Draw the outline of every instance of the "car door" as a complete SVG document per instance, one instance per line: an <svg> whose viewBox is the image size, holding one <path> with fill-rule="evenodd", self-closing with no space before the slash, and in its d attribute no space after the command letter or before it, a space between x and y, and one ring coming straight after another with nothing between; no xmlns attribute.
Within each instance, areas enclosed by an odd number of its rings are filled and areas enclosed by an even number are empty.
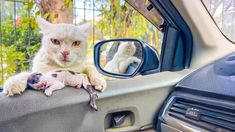
<svg viewBox="0 0 235 132"><path fill-rule="evenodd" d="M163 39L159 62L159 72L148 73L148 75L138 76L126 79L118 79L107 81L107 90L102 93L98 93L98 99L97 101L98 111L94 111L87 106L89 98L84 91L69 88L59 91L52 97L48 98L38 92L28 90L24 94L24 96L18 96L10 98L7 97L1 93L0 98L0 130L7 131L31 131L39 132L49 131L53 132L64 131L94 132L109 131L131 131L146 130L153 127L154 118L167 97L177 83L195 69L209 62L208 61L189 69L190 65L193 47L192 46L195 41L192 36L196 36L194 31L192 35L190 28L181 15L182 13L185 17L185 11L180 12L176 10L180 7L185 7L188 6L181 3L184 3L175 1L173 5L170 0L159 1L159 0L147 2L141 1L134 1L128 0L127 2L146 17L149 21L154 22L151 15L146 15L152 10L159 12L164 19L164 23L160 25L156 25L163 33ZM176 9L174 5L178 5Z"/></svg>

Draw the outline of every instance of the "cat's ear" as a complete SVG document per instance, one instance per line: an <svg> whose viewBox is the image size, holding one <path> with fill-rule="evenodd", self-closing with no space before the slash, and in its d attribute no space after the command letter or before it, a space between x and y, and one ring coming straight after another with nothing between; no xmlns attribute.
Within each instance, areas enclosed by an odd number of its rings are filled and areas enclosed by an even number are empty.
<svg viewBox="0 0 235 132"><path fill-rule="evenodd" d="M79 26L77 27L87 36L92 33L92 23L85 23Z"/></svg>
<svg viewBox="0 0 235 132"><path fill-rule="evenodd" d="M40 16L37 16L36 20L40 29L41 29L41 32L44 33L48 31L48 28L49 30L52 25L52 24L47 21Z"/></svg>

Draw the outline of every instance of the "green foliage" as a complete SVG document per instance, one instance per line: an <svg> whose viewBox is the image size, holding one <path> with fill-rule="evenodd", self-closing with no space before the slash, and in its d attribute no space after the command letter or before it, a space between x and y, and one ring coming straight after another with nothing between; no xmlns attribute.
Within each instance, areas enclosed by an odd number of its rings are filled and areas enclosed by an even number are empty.
<svg viewBox="0 0 235 132"><path fill-rule="evenodd" d="M0 63L1 63L0 70L0 85L2 85L3 81L17 72L28 70L32 59L39 48L40 46L41 36L39 33L38 27L34 17L33 16L29 17L28 16L28 8L32 8L33 7L32 3L26 4L24 2L24 10L21 11L21 17L18 17L15 25L14 22L12 15L9 15L8 18L3 21L2 22L2 43L0 47L1 49L0 59L2 60Z"/></svg>
<svg viewBox="0 0 235 132"><path fill-rule="evenodd" d="M16 30L14 30L14 21L12 20L7 20L3 22L2 23L2 43L7 46L9 46L13 44L19 46L17 47L21 49L23 48L27 45L29 44L32 45L38 44L40 41L40 35L38 32L37 25L34 18L20 18L19 21L16 22ZM16 36L13 35L16 33ZM30 35L30 39L29 37Z"/></svg>
<svg viewBox="0 0 235 132"><path fill-rule="evenodd" d="M73 0L65 0L65 4L71 12L73 5Z"/></svg>
<svg viewBox="0 0 235 132"><path fill-rule="evenodd" d="M25 54L24 52L18 51L15 45L12 45L8 46L2 45L1 56L1 64L0 73L2 73L2 76L0 76L0 84L2 85L5 79L14 74L15 74L16 71L22 70L26 70L27 68L25 64L26 59Z"/></svg>
<svg viewBox="0 0 235 132"><path fill-rule="evenodd" d="M118 0L107 0L110 4L103 5L101 13L102 17L97 26L97 28L101 30L102 34L104 34L104 36L108 36L112 38L133 38L142 39L146 38L146 35L149 36L155 32L156 32L156 30L152 30L148 27L150 27L153 25L148 21L138 12L134 9L127 3L125 1L124 5L120 5L120 1ZM146 39L151 39L150 37ZM148 41L150 40L145 40Z"/></svg>

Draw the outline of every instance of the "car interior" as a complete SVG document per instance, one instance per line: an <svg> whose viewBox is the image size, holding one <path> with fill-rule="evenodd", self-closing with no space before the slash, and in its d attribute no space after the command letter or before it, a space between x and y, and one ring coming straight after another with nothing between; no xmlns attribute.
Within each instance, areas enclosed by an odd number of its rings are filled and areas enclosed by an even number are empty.
<svg viewBox="0 0 235 132"><path fill-rule="evenodd" d="M222 132L229 132L235 131L235 105L233 101L235 97L235 72L234 68L235 62L235 49L234 42L228 39L219 28L204 5L202 0L125 0L154 25L164 33L162 48L161 53L156 53L154 57L149 52L157 52L150 47L146 50L146 44L140 40L130 39L121 39L121 41L138 41L143 48L142 62L127 74L113 74L104 70L99 62L100 56L100 47L106 42L101 42L101 44L94 49L95 63L98 71L105 75L115 78L123 78L107 81L107 91L99 93L97 101L98 111L94 111L87 106L89 99L85 91L69 88L57 92L49 99L42 94L29 89L22 96L8 97L0 92L0 131L9 132L23 132L27 131L34 132L104 132L128 132L133 131L156 132L205 132L209 131ZM157 17L160 21L156 22L153 17ZM155 64L153 68L149 68L151 64ZM146 72L141 73L145 68Z"/></svg>

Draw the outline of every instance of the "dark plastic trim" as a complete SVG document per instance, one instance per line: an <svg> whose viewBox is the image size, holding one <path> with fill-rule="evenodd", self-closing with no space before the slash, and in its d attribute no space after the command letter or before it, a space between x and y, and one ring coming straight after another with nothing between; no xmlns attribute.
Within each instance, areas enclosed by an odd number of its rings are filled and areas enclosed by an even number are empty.
<svg viewBox="0 0 235 132"><path fill-rule="evenodd" d="M190 66L192 52L193 44L193 38L190 29L187 24L174 6L171 2L170 0L150 0L151 4L152 3L162 16L164 18L165 22L163 25L163 29L164 35L162 47L161 59L160 63L161 63L160 71L174 71L181 70L185 68L189 68ZM171 39L171 37L167 36L167 33L170 28L170 27L176 29L178 32L179 37L178 42L173 43L177 46L174 47L178 47L181 43L182 44L182 48L168 49L167 53L166 50L166 45L168 45L168 39ZM183 59L183 63L182 62L181 66L176 62L182 61L177 59ZM169 53L174 53L174 54L171 58L167 57ZM161 65L168 65L166 69ZM167 64L163 63L167 62ZM173 57L176 56L178 57Z"/></svg>

